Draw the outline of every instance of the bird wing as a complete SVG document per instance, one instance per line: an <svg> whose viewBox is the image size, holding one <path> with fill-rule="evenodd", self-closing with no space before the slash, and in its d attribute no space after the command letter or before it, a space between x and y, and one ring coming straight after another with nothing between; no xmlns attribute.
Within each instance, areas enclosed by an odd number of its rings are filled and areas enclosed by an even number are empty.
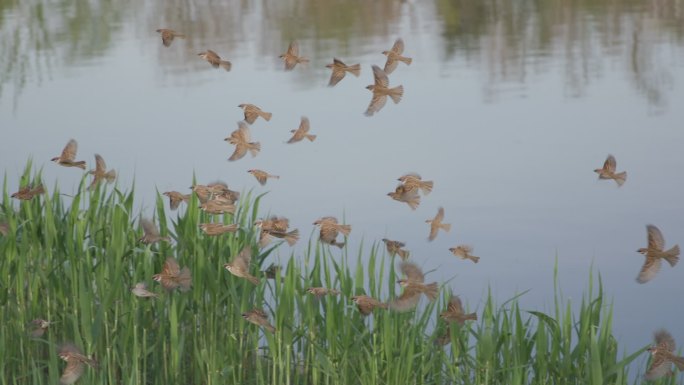
<svg viewBox="0 0 684 385"><path fill-rule="evenodd" d="M408 311L414 309L418 302L420 297L421 292L411 287L406 287L400 297L393 301L389 304L389 308L399 312Z"/></svg>
<svg viewBox="0 0 684 385"><path fill-rule="evenodd" d="M650 249L663 250L665 246L665 242L661 232L656 226L652 225L647 225L648 247Z"/></svg>
<svg viewBox="0 0 684 385"><path fill-rule="evenodd" d="M608 155L608 156L604 163L603 169L611 172L615 172L616 170L616 160L613 155Z"/></svg>
<svg viewBox="0 0 684 385"><path fill-rule="evenodd" d="M160 29L162 41L164 46L169 47L174 39L174 35L173 31L166 29Z"/></svg>
<svg viewBox="0 0 684 385"><path fill-rule="evenodd" d="M207 48L206 53L208 58L217 59L215 60L220 60L220 57L215 51L208 49Z"/></svg>
<svg viewBox="0 0 684 385"><path fill-rule="evenodd" d="M174 277L180 274L180 267L178 263L175 258L171 257L168 257L165 262L162 269L162 276Z"/></svg>
<svg viewBox="0 0 684 385"><path fill-rule="evenodd" d="M458 296L452 296L449 301L449 303L447 308L449 312L455 314L462 315L464 311L463 310L462 302Z"/></svg>
<svg viewBox="0 0 684 385"><path fill-rule="evenodd" d="M245 121L250 124L253 124L259 115L258 113L258 109L257 108L252 106L247 106L249 107L245 107L244 112Z"/></svg>
<svg viewBox="0 0 684 385"><path fill-rule="evenodd" d="M240 159L245 156L248 150L248 146L246 144L242 143L238 143L233 153L228 160L232 161Z"/></svg>
<svg viewBox="0 0 684 385"><path fill-rule="evenodd" d="M396 69L398 65L398 61L388 56L385 64L384 69L385 74L390 74Z"/></svg>
<svg viewBox="0 0 684 385"><path fill-rule="evenodd" d="M643 265L639 274L637 278L637 282L641 283L645 283L649 281L655 277L659 271L661 266L661 262L660 258L647 256L644 265Z"/></svg>
<svg viewBox="0 0 684 385"><path fill-rule="evenodd" d="M251 247L245 246L234 259L233 264L234 265L246 272L248 271L251 259Z"/></svg>
<svg viewBox="0 0 684 385"><path fill-rule="evenodd" d="M435 239L437 237L439 229L439 225L434 220L432 223L431 221L430 233L428 239L431 241Z"/></svg>
<svg viewBox="0 0 684 385"><path fill-rule="evenodd" d="M339 65L336 61L335 66L332 67L332 71L328 86L330 87L334 86L342 80L345 76L345 72L343 68L339 67Z"/></svg>
<svg viewBox="0 0 684 385"><path fill-rule="evenodd" d="M61 160L72 161L74 161L76 156L78 146L77 142L73 139L71 139L64 148L60 156Z"/></svg>
<svg viewBox="0 0 684 385"><path fill-rule="evenodd" d="M424 275L420 268L415 264L411 262L403 262L400 266L402 273L406 276L409 281L417 283L424 283Z"/></svg>
<svg viewBox="0 0 684 385"><path fill-rule="evenodd" d="M238 129L238 138L246 143L249 143L250 139L250 137L249 126L243 121L238 122L238 124L239 128Z"/></svg>
<svg viewBox="0 0 684 385"><path fill-rule="evenodd" d="M389 86L389 80L387 74L381 69L376 65L372 66L374 76L374 80L375 86L379 86L381 87L388 88Z"/></svg>
<svg viewBox="0 0 684 385"><path fill-rule="evenodd" d="M387 95L383 95L373 91L373 96L369 105L365 113L366 116L372 116L376 112L380 111L385 105L387 100Z"/></svg>
<svg viewBox="0 0 684 385"><path fill-rule="evenodd" d="M147 236L154 237L158 237L160 236L159 232L153 222L148 219L144 218L142 219L141 220L141 224L143 228L144 235Z"/></svg>
<svg viewBox="0 0 684 385"><path fill-rule="evenodd" d="M441 222L444 218L445 213L443 207L439 207L438 212L434 219L435 222Z"/></svg>
<svg viewBox="0 0 684 385"><path fill-rule="evenodd" d="M402 54L404 50L404 44L403 39L399 38L395 41L395 42L391 50L398 54Z"/></svg>
<svg viewBox="0 0 684 385"><path fill-rule="evenodd" d="M301 134L306 134L310 129L310 123L308 118L302 115L300 125L297 131L299 132L300 131L303 133Z"/></svg>
<svg viewBox="0 0 684 385"><path fill-rule="evenodd" d="M290 55L294 56L298 56L299 54L299 49L298 42L296 41L292 41L289 46L287 52ZM296 64L296 59L295 62Z"/></svg>
<svg viewBox="0 0 684 385"><path fill-rule="evenodd" d="M664 350L670 352L674 352L675 348L675 342L673 338L670 333L662 329L655 332L654 337L656 343L658 347L658 350Z"/></svg>
<svg viewBox="0 0 684 385"><path fill-rule="evenodd" d="M96 164L96 172L99 173L104 174L106 171L106 164L104 160L99 154L95 154Z"/></svg>
<svg viewBox="0 0 684 385"><path fill-rule="evenodd" d="M646 373L644 377L647 380L654 380L664 376L668 373L670 369L669 361L662 355L656 354L653 359L653 360L649 369Z"/></svg>
<svg viewBox="0 0 684 385"><path fill-rule="evenodd" d="M265 185L265 184L267 180L267 174L263 172L256 171L252 173L254 176L261 185Z"/></svg>

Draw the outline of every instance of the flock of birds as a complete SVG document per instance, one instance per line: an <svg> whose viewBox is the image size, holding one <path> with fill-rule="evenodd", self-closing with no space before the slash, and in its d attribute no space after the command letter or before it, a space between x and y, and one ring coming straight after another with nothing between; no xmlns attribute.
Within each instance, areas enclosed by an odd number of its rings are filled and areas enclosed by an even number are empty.
<svg viewBox="0 0 684 385"><path fill-rule="evenodd" d="M384 238L387 253L392 256L399 255L402 261L399 268L405 277L398 282L404 290L398 298L385 302L362 294L350 297L362 315L367 316L376 308L403 312L415 309L422 294L432 302L438 297L439 287L437 281L426 285L423 271L414 263L409 261L409 253L403 242ZM397 104L403 96L403 86L390 88L388 77L397 67L399 62L410 65L413 59L403 56L404 44L403 39L397 39L391 49L381 52L387 57L384 70L373 64L374 84L367 87L374 94L365 114L371 116L382 109L389 97ZM660 269L663 258L673 267L679 261L679 249L677 245L666 251L663 235L655 225L647 225L648 246L637 250L647 258L637 278L638 283L645 283L654 278ZM259 118L269 121L273 115L252 104L239 104L245 118L225 140L236 147L229 161L241 159L249 151L254 157L260 150L260 144L250 140L249 126ZM209 214L234 214L239 193L230 189L223 182L191 186L200 203L200 209ZM673 363L680 371L684 369L684 357L675 356L675 342L668 332L660 330L655 333L655 345L648 349L653 356L652 363L644 378L654 380L673 373L670 369ZM387 195L415 210L420 203L421 195L426 196L433 190L434 181L425 181L417 174L411 173L398 177L399 185ZM292 246L299 240L299 229L290 230L288 218L274 216L254 222L260 232L258 244L261 249L277 238L283 240ZM168 257L159 273L151 277L167 291L189 291L193 285L189 267L182 267L174 257ZM60 379L61 384L74 384L83 373L86 365L97 367L97 362L72 343L65 343L59 349L59 355L67 364ZM451 295L447 308L439 315L447 324L446 332L435 341L442 346L450 342L450 323L462 325L469 320L477 320L477 313L465 313L460 297ZM317 220L312 224L319 227L319 242L343 248L346 243L338 241L339 234L348 237L352 226L339 223L335 217L327 216ZM257 286L263 280L251 274L252 247L246 246L223 266L233 275ZM336 58L325 67L332 69L329 86L335 86L349 73L358 77L361 69L360 64L348 66ZM73 138L67 144L60 155L51 160L62 166L86 169L86 161L76 161L77 143ZM114 170L107 171L106 163L100 155L95 154L95 169L88 172L93 178L87 189L92 189L103 181L111 182L117 177ZM612 179L621 187L626 181L626 172L616 172L616 159L610 154L601 168L595 170L600 179ZM140 223L144 233L139 242L150 244L163 241L170 242L171 238L162 236L152 220L141 218ZM300 56L298 44L295 40L280 57L284 61L285 71L293 70L297 64L308 62L307 58ZM443 222L446 212L440 207L434 218L425 220L429 225L429 241L435 240L440 231L449 232L451 225ZM272 333L276 331L263 310L257 307L241 315L245 320L259 326ZM208 237L239 231L238 224L204 223L198 226ZM309 133L310 121L302 116L299 128L291 131L293 135L287 143L294 143L306 139L313 142L317 136ZM210 49L197 54L214 67L230 71L233 65ZM21 200L29 200L45 192L43 185L21 187L12 197ZM459 245L448 249L457 257L477 263L480 258L472 254L472 246ZM169 206L174 211L181 203L190 201L191 195L175 191L162 193L169 198ZM52 322L37 318L32 323L31 337L42 337ZM169 47L175 38L185 38L185 35L170 29L158 29L164 46ZM145 282L139 282L130 290L136 297L153 298L160 295L148 290ZM341 295L340 290L324 287L311 287L306 291L317 298L327 295ZM251 169L250 172L262 186L271 178L280 178L261 170ZM271 265L263 274L267 280L278 274L279 266ZM0 234L8 235L9 228L6 223L0 223Z"/></svg>

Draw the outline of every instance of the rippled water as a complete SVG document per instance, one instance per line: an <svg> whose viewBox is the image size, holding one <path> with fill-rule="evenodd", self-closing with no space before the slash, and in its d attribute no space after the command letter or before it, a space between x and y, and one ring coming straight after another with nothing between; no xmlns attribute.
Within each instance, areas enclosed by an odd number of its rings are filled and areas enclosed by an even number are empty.
<svg viewBox="0 0 684 385"><path fill-rule="evenodd" d="M646 245L645 224L657 224L669 245L684 242L683 200L684 2L675 0L566 2L502 1L228 1L219 3L210 1L30 1L0 2L0 162L13 192L25 161L31 156L51 187L57 180L62 191L70 194L77 186L83 173L50 164L70 137L79 140L79 158L93 163L93 153L100 153L119 174L118 186L126 189L135 180L142 213L152 217L155 189L185 191L194 173L200 183L220 179L237 189L268 192L262 207L287 218L307 236L313 229L312 222L320 216L335 215L353 225L350 253L384 237L403 241L432 280L445 281L476 310L489 285L500 300L530 288L522 303L530 308L550 311L553 297L553 268L557 259L562 293L578 302L592 268L600 273L606 290L615 301L615 333L625 349L634 350L650 342L653 329L666 326L680 343L684 342L680 293L684 266L664 266L658 278L642 286L634 281L644 259L635 250ZM404 38L411 66L401 65L390 77L391 85L403 84L406 94L398 106L390 102L374 117L363 116L372 94L363 88L372 82L371 64L384 64L383 52L399 37ZM253 139L261 142L261 154L228 163L233 148L223 141L242 118L238 103L254 103L273 113L271 122L258 121L250 128ZM415 212L385 195L396 187L396 178L411 170L436 183L433 191ZM347 77L334 88L326 87L330 72L324 67L334 57L363 66L360 78ZM609 152L617 157L619 170L628 170L628 182L620 189L611 181L597 181L593 169L600 167ZM286 73L278 57L295 38L311 62ZM426 219L433 216L441 205L453 230L428 243ZM308 116L317 141L285 145L301 116ZM232 71L215 70L196 55L209 47L233 63ZM478 265L455 259L447 249L461 243L471 244L482 259ZM189 35L164 48L155 29L169 27ZM254 167L282 176L262 187L245 171ZM291 255L287 246L280 249L281 262ZM303 243L293 249L297 256Z"/></svg>

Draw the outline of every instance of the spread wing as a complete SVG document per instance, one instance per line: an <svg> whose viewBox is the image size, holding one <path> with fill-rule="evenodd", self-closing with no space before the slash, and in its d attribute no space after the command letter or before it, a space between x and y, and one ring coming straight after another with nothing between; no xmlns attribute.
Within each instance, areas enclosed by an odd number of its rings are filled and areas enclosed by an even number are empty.
<svg viewBox="0 0 684 385"><path fill-rule="evenodd" d="M615 172L616 170L616 160L612 155L608 155L608 156L604 163L603 169L611 172Z"/></svg>
<svg viewBox="0 0 684 385"><path fill-rule="evenodd" d="M250 124L253 124L258 117L259 116L258 111L256 107L251 106L245 108L244 113L245 121Z"/></svg>
<svg viewBox="0 0 684 385"><path fill-rule="evenodd" d="M655 380L669 373L670 368L669 361L662 355L656 354L654 357L650 367L644 377L647 380Z"/></svg>
<svg viewBox="0 0 684 385"><path fill-rule="evenodd" d="M173 277L177 277L180 273L180 267L177 261L172 257L168 257L165 262L162 269L162 276Z"/></svg>
<svg viewBox="0 0 684 385"><path fill-rule="evenodd" d="M648 257L647 255L644 265L643 265L639 274L637 278L637 283L645 283L649 281L655 277L659 271L661 266L661 262L660 258L656 257Z"/></svg>
<svg viewBox="0 0 684 385"><path fill-rule="evenodd" d="M249 271L249 266L251 259L251 247L245 246L235 258L233 262L233 265L240 269L244 271Z"/></svg>
<svg viewBox="0 0 684 385"><path fill-rule="evenodd" d="M434 221L439 222L441 222L444 218L445 213L443 207L439 207L438 212L434 219Z"/></svg>
<svg viewBox="0 0 684 385"><path fill-rule="evenodd" d="M383 95L373 91L373 96L369 105L365 113L366 116L371 116L375 113L381 110L385 105L387 101L387 95Z"/></svg>
<svg viewBox="0 0 684 385"><path fill-rule="evenodd" d="M420 298L420 291L410 287L406 287L400 297L389 304L389 308L400 312L407 311L411 310L415 308Z"/></svg>
<svg viewBox="0 0 684 385"><path fill-rule="evenodd" d="M289 46L287 52L290 55L295 56L299 56L299 49L298 42L296 41L292 41ZM296 64L296 59L295 62Z"/></svg>
<svg viewBox="0 0 684 385"><path fill-rule="evenodd" d="M389 80L387 74L381 69L376 65L372 66L374 77L374 82L376 87L380 87L387 88L389 87Z"/></svg>
<svg viewBox="0 0 684 385"><path fill-rule="evenodd" d="M663 250L665 246L665 242L661 232L656 226L652 225L647 225L648 247L650 249Z"/></svg>
<svg viewBox="0 0 684 385"><path fill-rule="evenodd" d="M410 281L418 283L424 283L424 275L420 268L416 264L409 262L403 262L400 266L401 271L406 277Z"/></svg>
<svg viewBox="0 0 684 385"><path fill-rule="evenodd" d="M106 164L104 160L99 154L95 154L96 164L96 172L99 173L104 174L106 171Z"/></svg>
<svg viewBox="0 0 684 385"><path fill-rule="evenodd" d="M463 310L462 302L458 296L452 296L449 301L449 303L447 308L449 312L455 314L462 315L464 311Z"/></svg>
<svg viewBox="0 0 684 385"><path fill-rule="evenodd" d="M61 160L72 161L74 161L76 156L78 146L76 141L73 139L71 139L64 148L61 154Z"/></svg>
<svg viewBox="0 0 684 385"><path fill-rule="evenodd" d="M345 76L345 71L338 63L337 59L335 59L335 64L332 68L332 71L328 86L330 87L334 86L342 80ZM341 65L344 66L344 64Z"/></svg>
<svg viewBox="0 0 684 385"><path fill-rule="evenodd" d="M662 350L670 352L674 352L675 348L676 348L674 340L670 333L664 330L659 330L654 334L654 338L657 345L659 351Z"/></svg>
<svg viewBox="0 0 684 385"><path fill-rule="evenodd" d="M233 153L229 159L227 160L232 161L240 159L245 156L248 150L248 146L247 145L242 143L238 143Z"/></svg>
<svg viewBox="0 0 684 385"><path fill-rule="evenodd" d="M263 172L259 172L255 171L253 174L254 176L261 185L265 185L265 184L267 181L267 174Z"/></svg>
<svg viewBox="0 0 684 385"><path fill-rule="evenodd" d="M310 129L310 123L308 118L304 116L300 118L302 119L301 120L300 125L297 131L300 132L301 132L302 135L306 134Z"/></svg>
<svg viewBox="0 0 684 385"><path fill-rule="evenodd" d="M241 122L238 122L239 129L238 130L238 137L247 144L250 140L249 126L243 121L239 121Z"/></svg>
<svg viewBox="0 0 684 385"><path fill-rule="evenodd" d="M148 219L144 218L140 220L143 228L144 235L147 237L158 237L160 236L159 232L153 222Z"/></svg>
<svg viewBox="0 0 684 385"><path fill-rule="evenodd" d="M395 41L395 42L391 50L398 54L402 54L404 50L404 44L403 39L399 38Z"/></svg>

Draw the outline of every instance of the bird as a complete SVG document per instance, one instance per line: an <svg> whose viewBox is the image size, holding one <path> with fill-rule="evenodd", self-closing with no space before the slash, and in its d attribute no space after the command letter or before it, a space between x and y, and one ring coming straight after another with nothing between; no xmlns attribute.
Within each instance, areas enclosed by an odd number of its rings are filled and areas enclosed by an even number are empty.
<svg viewBox="0 0 684 385"><path fill-rule="evenodd" d="M138 241L146 244L150 244L162 241L170 242L172 240L167 236L162 237L159 232L159 231L154 223L148 219L142 218L140 222L143 229L143 236Z"/></svg>
<svg viewBox="0 0 684 385"><path fill-rule="evenodd" d="M273 263L271 263L263 272L262 270L263 275L268 279L276 279L277 276L279 276L282 269L282 267Z"/></svg>
<svg viewBox="0 0 684 385"><path fill-rule="evenodd" d="M339 233L341 233L345 236L349 235L351 231L351 225L339 225L336 218L328 216L329 217L322 217L312 224L320 226L320 231L319 238L321 242L325 243L342 248L345 244L344 242L340 243L336 242L336 239Z"/></svg>
<svg viewBox="0 0 684 385"><path fill-rule="evenodd" d="M460 298L457 296L451 295L448 305L446 310L440 313L440 318L448 322L457 322L460 326L464 324L466 320L477 320L477 314L473 313L465 314Z"/></svg>
<svg viewBox="0 0 684 385"><path fill-rule="evenodd" d="M439 230L441 229L445 231L445 232L449 232L451 228L451 224L445 224L441 222L444 218L444 209L441 207L439 207L438 212L434 218L425 221L430 224L430 233L428 237L429 241L433 241L437 236Z"/></svg>
<svg viewBox="0 0 684 385"><path fill-rule="evenodd" d="M622 186L625 182L627 177L627 173L625 172L616 173L616 160L613 155L608 155L608 156L604 163L603 168L595 169L594 172L598 173L599 179L614 179L618 186Z"/></svg>
<svg viewBox="0 0 684 385"><path fill-rule="evenodd" d="M238 129L232 132L230 136L224 139L235 146L235 150L228 160L233 161L240 159L246 155L248 150L254 158L261 149L260 142L250 142L250 137L248 125L243 121L238 121Z"/></svg>
<svg viewBox="0 0 684 385"><path fill-rule="evenodd" d="M285 62L285 70L288 71L292 70L299 63L304 63L309 62L309 58L301 57L299 55L299 46L297 41L292 41L289 45L287 52L278 56Z"/></svg>
<svg viewBox="0 0 684 385"><path fill-rule="evenodd" d="M298 228L288 232L283 232L274 230L266 231L262 229L259 240L259 247L263 248L267 246L271 241L273 237L283 239L287 242L289 246L293 246L299 239L299 233Z"/></svg>
<svg viewBox="0 0 684 385"><path fill-rule="evenodd" d="M318 299L326 295L339 295L340 291L335 289L331 289L323 287L311 287L306 290L307 292L308 293L313 295Z"/></svg>
<svg viewBox="0 0 684 385"><path fill-rule="evenodd" d="M381 240L385 243L387 251L391 256L398 254L403 261L409 258L409 252L406 250L402 250L405 245L403 242L395 241L384 238Z"/></svg>
<svg viewBox="0 0 684 385"><path fill-rule="evenodd" d="M60 156L52 158L51 161L55 162L61 166L70 167L77 167L85 170L86 166L85 161L75 161L75 159L78 147L77 140L71 139L64 148Z"/></svg>
<svg viewBox="0 0 684 385"><path fill-rule="evenodd" d="M439 346L444 346L450 343L451 341L451 335L450 326L448 323L443 334L436 338L435 342L434 343Z"/></svg>
<svg viewBox="0 0 684 385"><path fill-rule="evenodd" d="M176 37L184 39L186 38L186 36L171 29L170 29L161 28L156 30L156 32L161 34L162 42L165 47L169 47L173 41Z"/></svg>
<svg viewBox="0 0 684 385"><path fill-rule="evenodd" d="M226 60L222 60L220 56L215 52L209 49L208 50L198 53L201 58L205 60L215 68L223 67L226 71L230 71L232 66L231 62Z"/></svg>
<svg viewBox="0 0 684 385"><path fill-rule="evenodd" d="M420 204L420 197L416 189L407 189L402 183L396 187L394 192L387 193L388 196L397 201L405 203L414 211Z"/></svg>
<svg viewBox="0 0 684 385"><path fill-rule="evenodd" d="M16 199L23 200L29 200L33 199L37 195L45 193L45 190L42 184L37 185L39 186L33 187L32 185L28 185L21 188L16 192L11 195L11 197Z"/></svg>
<svg viewBox="0 0 684 385"><path fill-rule="evenodd" d="M31 337L35 338L39 338L42 337L52 323L46 320L42 319L35 319L31 321L31 325L33 325L33 326L30 332Z"/></svg>
<svg viewBox="0 0 684 385"><path fill-rule="evenodd" d="M169 199L169 205L171 210L176 210L179 206L181 202L186 202L190 199L191 195L189 194L186 195L176 191L168 191L163 193L163 195L167 196Z"/></svg>
<svg viewBox="0 0 684 385"><path fill-rule="evenodd" d="M374 84L366 87L368 90L372 91L373 95L370 103L365 113L366 116L371 116L382 109L385 105L387 100L387 96L391 97L395 104L399 103L403 96L404 89L401 85L393 88L389 88L389 80L387 74L377 66L373 65L372 67L374 76Z"/></svg>
<svg viewBox="0 0 684 385"><path fill-rule="evenodd" d="M289 226L289 219L282 217L273 216L267 219L254 221L254 225L259 228L263 231L269 231L286 232Z"/></svg>
<svg viewBox="0 0 684 385"><path fill-rule="evenodd" d="M680 250L678 244L664 252L665 242L662 233L656 226L650 224L646 226L647 230L648 247L636 250L641 254L645 255L646 259L637 278L637 282L642 284L647 282L654 278L659 271L661 266L661 259L665 259L673 268L676 265L679 259Z"/></svg>
<svg viewBox="0 0 684 385"><path fill-rule="evenodd" d="M661 329L654 333L655 345L650 347L647 350L652 354L652 361L650 366L644 377L647 380L651 381L656 380L666 375L671 375L671 364L675 364L675 365L679 371L684 371L684 357L681 357L674 354L675 348L675 342L669 332Z"/></svg>
<svg viewBox="0 0 684 385"><path fill-rule="evenodd" d="M178 288L182 291L189 291L192 285L192 279L190 269L186 266L181 269L179 264L176 259L170 256L166 260L160 273L154 275L153 279L161 284L164 289L171 291Z"/></svg>
<svg viewBox="0 0 684 385"><path fill-rule="evenodd" d="M88 172L89 174L93 175L93 179L91 183L88 188L90 190L96 187L102 179L105 179L108 183L112 183L116 177L116 171L112 169L113 170L106 171L106 164L103 158L99 154L95 154L96 165L95 169Z"/></svg>
<svg viewBox="0 0 684 385"><path fill-rule="evenodd" d="M480 258L471 254L473 250L471 246L465 245L458 245L458 246L450 248L449 251L450 251L456 256L461 258L462 259L468 259L475 263L478 263Z"/></svg>
<svg viewBox="0 0 684 385"><path fill-rule="evenodd" d="M290 144L298 142L305 138L312 142L316 139L317 135L309 134L310 128L310 123L308 118L302 115L300 125L296 130L289 131L294 134L288 141L287 143Z"/></svg>
<svg viewBox="0 0 684 385"><path fill-rule="evenodd" d="M243 103L237 106L243 109L244 113L244 120L250 125L254 123L258 117L261 117L267 121L271 121L272 113L262 111L260 108L252 104Z"/></svg>
<svg viewBox="0 0 684 385"><path fill-rule="evenodd" d="M237 224L233 224L225 225L221 223L203 223L199 225L200 229L206 234L210 236L214 236L219 235L230 232L236 232L239 228Z"/></svg>
<svg viewBox="0 0 684 385"><path fill-rule="evenodd" d="M410 66L412 59L407 57L401 56L404 50L404 43L402 39L398 38L395 42L391 49L387 51L383 51L382 54L386 55L387 59L386 63L384 67L384 72L387 74L391 74L395 70L397 66L399 61L400 61Z"/></svg>
<svg viewBox="0 0 684 385"><path fill-rule="evenodd" d="M389 308L399 312L403 312L411 310L415 308L422 292L431 301L436 299L439 290L437 282L429 284L424 284L424 275L422 271L416 264L409 262L401 262L400 269L406 278L397 281L404 289L399 298L389 303Z"/></svg>
<svg viewBox="0 0 684 385"><path fill-rule="evenodd" d="M259 279L255 277L249 273L249 268L251 260L251 246L246 246L234 257L232 262L225 263L223 267L235 276L247 279L247 280L256 285L259 283Z"/></svg>
<svg viewBox="0 0 684 385"><path fill-rule="evenodd" d="M422 181L421 176L417 174L413 173L409 173L402 176L397 179L402 182L406 190L420 189L424 195L428 195L432 191L434 183L433 181Z"/></svg>
<svg viewBox="0 0 684 385"><path fill-rule="evenodd" d="M366 316L370 314L374 308L378 307L383 309L387 309L388 305L379 301L376 299L369 296L363 295L357 295L351 297L352 301L356 304L358 309L363 316Z"/></svg>
<svg viewBox="0 0 684 385"><path fill-rule="evenodd" d="M212 214L216 215L229 213L230 214L234 214L236 209L234 205L228 201L221 199L213 199L205 202L200 205L200 209L208 214Z"/></svg>
<svg viewBox="0 0 684 385"><path fill-rule="evenodd" d="M262 186L266 184L268 178L278 179L281 177L280 176L268 174L268 173L262 170L255 169L251 169L247 171L253 175Z"/></svg>
<svg viewBox="0 0 684 385"><path fill-rule="evenodd" d="M217 181L207 184L206 188L209 194L209 199L221 199L232 204L239 199L240 194L238 191L230 190L228 187L228 185L221 181Z"/></svg>
<svg viewBox="0 0 684 385"><path fill-rule="evenodd" d="M66 343L60 346L58 355L63 360L64 360L67 364L60 378L60 384L65 385L69 385L75 383L80 378L84 371L86 365L96 368L99 366L96 361L84 355L80 349L72 343Z"/></svg>
<svg viewBox="0 0 684 385"><path fill-rule="evenodd" d="M347 71L357 77L360 75L361 66L358 64L348 66L343 62L335 57L332 64L326 64L326 68L332 69L332 73L329 82L328 86L331 87L335 86L338 83L344 78Z"/></svg>
<svg viewBox="0 0 684 385"><path fill-rule="evenodd" d="M158 294L152 292L147 290L146 285L144 282L139 282L134 285L131 289L131 291L135 296L143 298L154 298L158 297Z"/></svg>
<svg viewBox="0 0 684 385"><path fill-rule="evenodd" d="M262 327L272 333L275 333L276 329L269 323L268 318L266 314L262 309L255 308L247 312L242 313L242 317L247 321L254 324Z"/></svg>

